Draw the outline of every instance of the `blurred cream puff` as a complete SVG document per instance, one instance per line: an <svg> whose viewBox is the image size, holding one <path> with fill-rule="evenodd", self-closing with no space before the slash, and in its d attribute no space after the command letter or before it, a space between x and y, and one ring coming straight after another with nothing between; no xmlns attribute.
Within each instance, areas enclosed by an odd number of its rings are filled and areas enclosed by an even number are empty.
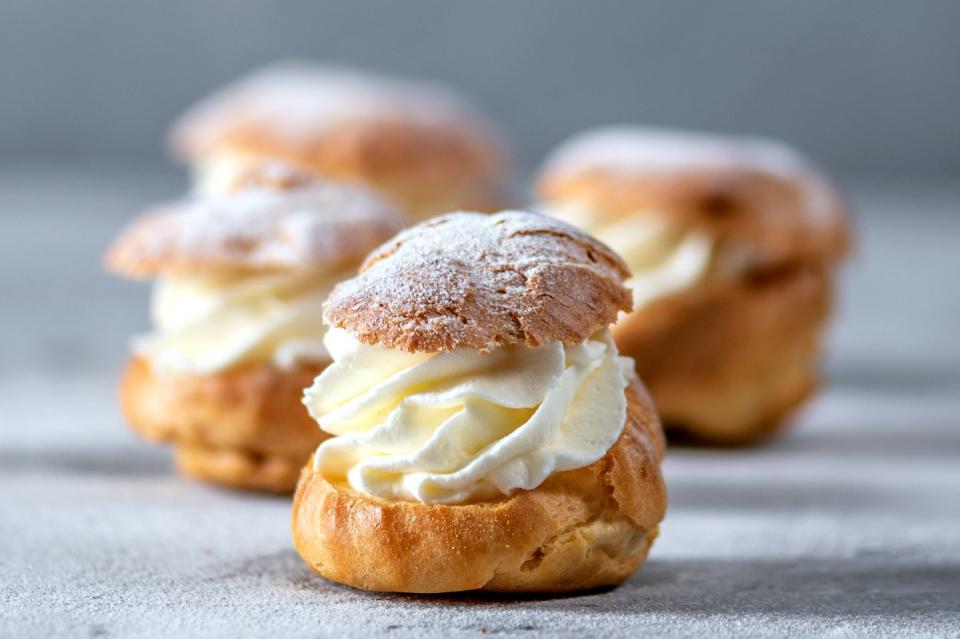
<svg viewBox="0 0 960 639"><path fill-rule="evenodd" d="M844 204L822 175L792 149L773 141L639 127L611 127L588 131L564 143L545 161L535 189L541 210L584 229L609 245L625 260L632 274L626 284L633 290L634 312L622 316L612 331L621 351L635 359L638 375L646 384L668 429L704 442L734 444L756 441L779 429L817 388L824 333L832 305L836 271L851 243Z"/></svg>
<svg viewBox="0 0 960 639"><path fill-rule="evenodd" d="M323 344L322 303L338 281L350 277L366 253L403 227L408 220L388 203L363 189L322 181L278 163L260 163L237 175L229 193L197 197L148 212L135 221L115 242L104 259L109 269L130 278L155 278L151 312L154 330L133 340L132 355L121 382L121 407L131 426L151 441L172 441L179 468L186 474L226 486L275 492L292 491L300 468L322 438L300 402L302 391L331 360Z"/></svg>
<svg viewBox="0 0 960 639"><path fill-rule="evenodd" d="M374 188L419 219L450 210L496 210L504 199L505 150L500 137L490 124L461 96L442 86L340 68L303 63L280 63L258 71L212 94L179 118L169 135L173 152L193 168L198 193L220 192L249 162L264 158L279 159L333 180L358 183Z"/></svg>
<svg viewBox="0 0 960 639"><path fill-rule="evenodd" d="M607 328L619 311L631 307L623 263L607 247L570 226L542 215L512 210L492 215L457 213L439 217L405 231L370 255L357 277L338 285L326 305L327 345L334 361L305 393L305 403L328 438L304 469L294 500L292 523L295 546L308 565L326 578L366 590L434 593L466 590L556 592L614 585L626 579L642 564L656 536L667 502L660 470L664 439L654 410L628 359L621 358Z"/></svg>

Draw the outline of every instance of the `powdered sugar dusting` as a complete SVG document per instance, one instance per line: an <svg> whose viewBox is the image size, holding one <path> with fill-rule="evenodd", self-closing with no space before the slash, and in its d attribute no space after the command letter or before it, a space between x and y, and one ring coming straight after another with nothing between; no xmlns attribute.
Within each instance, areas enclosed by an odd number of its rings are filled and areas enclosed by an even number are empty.
<svg viewBox="0 0 960 639"><path fill-rule="evenodd" d="M370 255L357 277L337 286L327 303L326 320L336 326L348 329L362 341L413 351L438 351L464 347L489 350L510 342L536 345L552 341L579 342L616 319L617 310L630 306L629 292L621 284L627 269L610 249L565 223L534 213L509 211L490 216L473 213L452 213L408 229Z"/></svg>
<svg viewBox="0 0 960 639"><path fill-rule="evenodd" d="M690 170L717 169L751 170L769 174L806 185L807 207L815 220L832 221L836 208L836 201L825 179L798 153L782 143L760 137L738 137L662 128L623 125L597 128L575 136L560 146L546 161L543 174L561 178L596 169L639 175Z"/></svg>
<svg viewBox="0 0 960 639"><path fill-rule="evenodd" d="M407 218L384 201L364 189L318 180L288 183L284 186L267 186L270 180L278 180L277 167L270 167L263 182L253 182L235 192L177 203L148 213L120 237L108 256L108 264L129 275L146 275L185 268L200 269L282 270L333 269L359 262L368 251L406 225Z"/></svg>
<svg viewBox="0 0 960 639"><path fill-rule="evenodd" d="M748 137L741 138L686 131L636 126L613 126L590 130L572 138L560 146L547 161L546 171L559 174L580 172L592 168L599 168L645 172L662 170L669 171L694 167L748 167L781 175L794 175L810 172L809 168L798 154L784 145L767 139Z"/></svg>
<svg viewBox="0 0 960 639"><path fill-rule="evenodd" d="M298 62L287 62L269 66L243 78L210 96L185 114L175 126L173 135L175 144L188 155L205 151L215 145L237 125L265 127L274 134L294 142L317 137L346 120L395 118L432 127L465 127L492 136L494 128L460 96L447 88L429 83L384 76L338 67Z"/></svg>

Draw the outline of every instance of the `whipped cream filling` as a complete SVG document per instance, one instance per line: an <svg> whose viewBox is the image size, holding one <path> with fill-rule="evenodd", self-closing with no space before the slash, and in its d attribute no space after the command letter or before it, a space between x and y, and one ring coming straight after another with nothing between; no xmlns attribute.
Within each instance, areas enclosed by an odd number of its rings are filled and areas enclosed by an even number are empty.
<svg viewBox="0 0 960 639"><path fill-rule="evenodd" d="M504 346L485 354L468 348L442 353L409 353L363 344L342 329L329 329L325 341L334 361L305 393L303 401L322 429L335 436L321 444L314 457L314 469L332 483L347 483L358 492L383 499L440 503L458 503L537 488L551 473L582 467L599 460L619 438L627 416L624 390L633 374L633 361L619 356L607 329L572 347L556 341L533 349L523 345Z"/></svg>
<svg viewBox="0 0 960 639"><path fill-rule="evenodd" d="M224 370L241 363L272 362L279 367L288 369L305 362L320 362L330 360L323 341L322 305L338 278L327 275L283 273L247 276L201 276L160 278L155 285L151 309L155 330L151 334L135 338L133 348L138 355L145 357L157 371L208 374Z"/></svg>
<svg viewBox="0 0 960 639"><path fill-rule="evenodd" d="M665 217L656 214L632 215L610 221L592 212L586 206L573 204L544 207L546 213L584 230L609 246L624 259L632 274L624 284L633 290L634 312L653 302L691 287L708 273L715 244L710 235L701 231L681 231L673 227Z"/></svg>

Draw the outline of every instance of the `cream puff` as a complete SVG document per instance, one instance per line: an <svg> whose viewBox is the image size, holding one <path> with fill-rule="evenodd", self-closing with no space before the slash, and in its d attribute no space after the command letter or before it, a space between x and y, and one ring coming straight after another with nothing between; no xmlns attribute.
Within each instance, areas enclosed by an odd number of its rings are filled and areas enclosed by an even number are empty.
<svg viewBox="0 0 960 639"><path fill-rule="evenodd" d="M174 153L193 168L199 192L220 192L253 159L276 158L338 181L359 182L377 190L421 219L437 213L464 208L495 211L504 199L505 148L494 128L463 98L445 87L340 68L302 63L286 63L267 67L214 93L179 118L171 130L170 141Z"/></svg>
<svg viewBox="0 0 960 639"><path fill-rule="evenodd" d="M570 226L541 215L514 211L491 215L453 212L403 232L368 257L357 277L337 285L324 310L330 328L324 340L334 361L305 393L304 403L330 439L321 444L303 472L294 499L292 524L295 547L312 569L328 579L366 590L429 593L472 590L558 592L618 584L643 563L663 518L666 498L660 470L664 442L657 416L628 359L620 357L608 329L619 311L631 308L624 264L607 247Z"/></svg>
<svg viewBox="0 0 960 639"><path fill-rule="evenodd" d="M274 162L252 165L230 193L193 199L150 211L132 224L114 243L104 261L113 272L133 278L156 278L152 301L153 331L133 340L132 355L121 382L121 405L128 422L148 440L172 442L180 470L189 476L232 487L286 493L293 490L301 467L323 437L300 403L302 391L331 360L323 344L322 304L336 283L352 275L365 254L400 230L408 220L387 202L362 189L322 181Z"/></svg>
<svg viewBox="0 0 960 639"><path fill-rule="evenodd" d="M639 376L647 385L667 429L707 443L736 444L758 440L778 430L817 388L824 333L832 305L836 269L848 251L850 241L845 205L823 177L796 152L774 141L635 127L590 130L562 145L546 162L537 183L538 208L583 229L609 244L626 262L632 274L627 283L633 290L634 311L621 317L612 332L621 351L635 359Z"/></svg>

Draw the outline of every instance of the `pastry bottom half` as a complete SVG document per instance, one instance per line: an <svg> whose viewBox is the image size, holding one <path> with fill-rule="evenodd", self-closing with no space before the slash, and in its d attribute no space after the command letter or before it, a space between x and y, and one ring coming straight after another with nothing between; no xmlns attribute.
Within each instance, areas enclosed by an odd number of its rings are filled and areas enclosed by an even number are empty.
<svg viewBox="0 0 960 639"><path fill-rule="evenodd" d="M649 390L669 435L703 443L725 445L747 444L769 437L783 427L797 408L814 393L818 385L823 332L832 306L832 281L829 269L816 263L714 283L708 283L623 318L612 331L621 353L635 358L637 373Z"/></svg>
<svg viewBox="0 0 960 639"><path fill-rule="evenodd" d="M145 359L134 356L129 362L123 375L120 390L123 413L134 429L148 440L173 444L178 469L185 474L209 482L234 488L287 494L294 489L300 469L325 436L308 414L301 401L303 391L323 369L324 365L305 366L291 371L281 370L269 364L260 364L210 375L176 374L156 374Z"/></svg>
<svg viewBox="0 0 960 639"><path fill-rule="evenodd" d="M541 486L492 501L447 505L386 501L357 493L347 485L332 485L309 464L304 468L294 499L292 522L295 547L311 568L328 579L366 590L420 593L435 593L474 590L509 592L563 592L615 585L626 579L643 563L658 531L667 504L660 468L664 442L659 422L643 387L636 381L627 389L628 413L623 434L603 458L586 467L552 474Z"/></svg>

